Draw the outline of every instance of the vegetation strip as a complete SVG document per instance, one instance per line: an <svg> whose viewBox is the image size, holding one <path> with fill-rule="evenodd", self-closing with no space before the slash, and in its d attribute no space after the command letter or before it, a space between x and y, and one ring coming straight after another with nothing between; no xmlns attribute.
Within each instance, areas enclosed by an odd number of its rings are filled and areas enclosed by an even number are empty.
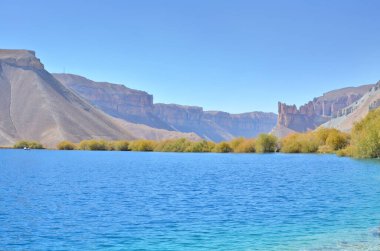
<svg viewBox="0 0 380 251"><path fill-rule="evenodd" d="M293 133L282 139L281 140L270 134L261 134L256 138L251 139L237 138L227 142L216 143L204 140L200 141L191 141L184 138L159 141L145 140L126 141L122 140L117 141L95 140L85 140L77 144L67 141L62 141L57 145L57 149L62 150L86 150L119 151L144 151L167 152L207 152L228 153L232 152L239 153L267 153L272 152L295 153L335 153L341 156L349 156L359 158L380 158L380 108L370 112L363 120L356 124L350 134L342 132L336 129L321 128L305 133ZM20 141L14 145L14 148L25 149L44 149L40 143L31 141Z"/></svg>

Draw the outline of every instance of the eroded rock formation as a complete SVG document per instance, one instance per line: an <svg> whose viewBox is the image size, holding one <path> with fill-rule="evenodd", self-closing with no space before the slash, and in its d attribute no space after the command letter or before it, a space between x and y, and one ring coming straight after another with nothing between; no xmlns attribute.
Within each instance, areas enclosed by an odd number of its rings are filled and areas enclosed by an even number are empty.
<svg viewBox="0 0 380 251"><path fill-rule="evenodd" d="M320 126L334 128L344 131L349 132L353 128L354 124L364 118L371 110L376 109L380 106L380 81L376 84L367 92L359 99L348 106L338 111L337 116L325 123Z"/></svg>
<svg viewBox="0 0 380 251"><path fill-rule="evenodd" d="M155 129L147 126L130 123L110 116L99 110L66 87L49 73L45 70L43 65L33 51L21 50L0 50L0 146L10 146L18 140L33 140L41 142L46 146L53 147L61 140L70 140L76 142L85 139L99 138L108 139L126 139L143 138L154 139L186 137L193 139L199 139L198 135Z"/></svg>
<svg viewBox="0 0 380 251"><path fill-rule="evenodd" d="M175 104L154 104L152 95L142 91L130 89L122 85L113 84L102 82L95 82L82 77L70 74L55 74L53 75L66 86L73 90L95 106L114 117L121 118L127 121L148 125L152 127L182 132L193 132L206 139L216 141L228 140L237 137L254 137L261 133L267 133L273 128L276 123L276 115L272 113L257 112L238 114L231 114L219 111L204 111L202 107L177 105Z"/></svg>
<svg viewBox="0 0 380 251"><path fill-rule="evenodd" d="M278 136L286 136L281 131L285 128L290 129L290 131L303 132L314 129L333 118L338 116L341 110L357 101L374 86L372 85L363 85L358 87L349 87L336 90L326 93L322 96L313 99L306 104L301 106L298 108L294 105L288 105L284 103L278 102L278 118L277 125L273 132ZM289 130L285 131L289 132Z"/></svg>

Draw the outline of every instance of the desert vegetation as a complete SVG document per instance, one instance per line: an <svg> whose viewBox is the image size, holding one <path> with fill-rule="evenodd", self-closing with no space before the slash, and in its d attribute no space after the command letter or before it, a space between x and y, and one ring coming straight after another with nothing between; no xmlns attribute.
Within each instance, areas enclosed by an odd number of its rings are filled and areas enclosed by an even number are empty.
<svg viewBox="0 0 380 251"><path fill-rule="evenodd" d="M291 134L284 138L279 139L272 135L268 134L260 134L258 137L249 139L243 138L236 138L230 141L226 141L218 143L204 140L198 141L191 141L184 138L159 141L145 140L142 139L129 141L124 140L114 141L109 141L101 139L84 140L78 143L74 143L69 141L62 141L55 147L59 150L123 151L176 152L196 152L200 153L204 152L225 153L269 153L273 152L294 153L335 153L340 156L347 156L359 158L380 158L380 108L370 112L365 118L355 125L350 134L342 132L336 129L324 128L319 128L313 131ZM26 148L35 149L44 149L43 145L37 142L31 141L19 141L12 147L20 149Z"/></svg>
<svg viewBox="0 0 380 251"><path fill-rule="evenodd" d="M350 145L338 152L338 155L345 156L349 156L359 158L380 158L380 108L369 112L369 114L362 120L355 125L351 133L351 140Z"/></svg>
<svg viewBox="0 0 380 251"><path fill-rule="evenodd" d="M57 146L57 149L60 150L73 150L77 149L77 146L73 143L69 141L64 141L60 142Z"/></svg>
<svg viewBox="0 0 380 251"><path fill-rule="evenodd" d="M239 138L226 142L215 143L210 141L203 140L199 141L191 141L184 138L159 141L145 140L122 141L90 140L84 140L76 144L69 141L63 141L58 144L56 148L59 150L79 150L102 151L139 151L170 152L197 152L201 153L204 152L227 153L255 153L257 148L261 152L274 152L278 150L278 141L275 136L263 134L258 137L258 139L249 139Z"/></svg>
<svg viewBox="0 0 380 251"><path fill-rule="evenodd" d="M304 133L297 133L291 134L284 138L280 142L280 146L281 152L288 153L333 153L346 147L349 143L350 135L342 132L336 129L318 128L317 130Z"/></svg>
<svg viewBox="0 0 380 251"><path fill-rule="evenodd" d="M13 148L18 149L22 149L26 148L33 149L44 149L44 146L41 144L37 142L33 141L29 141L23 140L24 141L20 141L15 144L14 144Z"/></svg>

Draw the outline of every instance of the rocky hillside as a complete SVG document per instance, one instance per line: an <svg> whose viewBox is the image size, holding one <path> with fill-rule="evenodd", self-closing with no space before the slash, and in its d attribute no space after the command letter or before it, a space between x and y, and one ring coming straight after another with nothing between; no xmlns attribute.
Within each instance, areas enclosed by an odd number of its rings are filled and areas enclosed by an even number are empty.
<svg viewBox="0 0 380 251"><path fill-rule="evenodd" d="M334 128L344 131L349 132L352 128L354 124L362 119L367 115L369 111L380 107L380 81L375 85L366 93L358 100L350 105L338 111L335 117L321 126L325 127Z"/></svg>
<svg viewBox="0 0 380 251"><path fill-rule="evenodd" d="M72 74L53 74L55 78L67 87L75 92L95 106L110 115L133 123L142 124L161 129L173 130L173 129L154 115L153 96L145 92L128 88L123 85L104 82L96 82L80 76Z"/></svg>
<svg viewBox="0 0 380 251"><path fill-rule="evenodd" d="M53 75L67 87L73 90L89 102L112 116L123 119L127 121L148 125L152 127L182 132L194 132L205 139L216 141L228 140L237 137L252 137L256 136L260 133L267 133L276 125L276 115L272 113L255 112L240 114L232 114L218 111L214 112L210 111L204 111L202 107L187 106L172 104L154 104L152 95L142 91L130 89L122 85L113 84L102 82L97 82L78 76L70 74L55 74Z"/></svg>
<svg viewBox="0 0 380 251"><path fill-rule="evenodd" d="M277 124L273 132L276 135L281 137L293 132L303 132L314 129L326 122L337 116L338 112L343 108L352 104L361 98L374 85L363 85L358 87L349 87L331 91L326 93L319 97L315 98L304 105L298 108L294 105L289 105L279 102L278 105L278 119Z"/></svg>
<svg viewBox="0 0 380 251"><path fill-rule="evenodd" d="M15 141L23 139L39 141L47 146L53 147L57 142L64 140L79 141L85 139L97 138L114 139L125 139L142 138L157 139L177 137L186 137L194 139L200 139L194 134L186 134L170 131L154 129L147 126L134 124L112 117L99 110L64 86L46 70L33 51L21 50L0 50L0 146L11 146Z"/></svg>
<svg viewBox="0 0 380 251"><path fill-rule="evenodd" d="M203 138L209 140L218 141L229 140L238 137L244 137L249 138L254 137L261 133L268 133L276 123L276 115L272 113L256 112L238 114L234 114L218 111L205 111L200 107L175 105L176 104L155 104L154 107L155 115L176 130L183 132L194 132Z"/></svg>

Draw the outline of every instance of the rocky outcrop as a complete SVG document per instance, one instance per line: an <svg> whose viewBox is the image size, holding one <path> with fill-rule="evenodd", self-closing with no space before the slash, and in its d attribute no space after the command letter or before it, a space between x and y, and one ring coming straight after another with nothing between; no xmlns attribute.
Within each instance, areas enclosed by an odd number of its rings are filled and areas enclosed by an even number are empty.
<svg viewBox="0 0 380 251"><path fill-rule="evenodd" d="M148 125L152 127L174 131L183 132L193 132L205 139L216 141L228 140L237 137L254 137L260 133L267 133L273 128L276 123L276 115L272 113L257 112L238 114L231 114L219 111L204 111L202 107L177 105L175 104L153 104L153 96L145 92L131 89L122 85L112 84L104 82L97 82L78 76L70 74L54 74L54 76L66 86L74 91L93 105L105 112L115 117L123 119L130 122Z"/></svg>
<svg viewBox="0 0 380 251"><path fill-rule="evenodd" d="M326 93L322 96L313 99L306 104L299 107L299 109L294 105L287 105L284 103L278 102L278 119L276 128L272 132L278 136L285 136L283 132L288 131L283 129L286 128L291 130L289 131L303 132L317 128L321 124L325 123L333 118L338 116L342 108L346 107L360 99L373 85L364 85L357 87L350 87L336 90Z"/></svg>
<svg viewBox="0 0 380 251"><path fill-rule="evenodd" d="M56 79L91 103L93 105L112 116L118 118L134 123L147 125L155 128L171 130L173 129L158 118L154 114L153 96L145 92L128 88L120 84L113 84L106 82L96 82L80 76L72 74L53 74Z"/></svg>
<svg viewBox="0 0 380 251"><path fill-rule="evenodd" d="M329 120L329 116L322 116L317 114L314 109L313 104L309 102L307 105L301 106L299 110L295 105L287 105L284 103L278 102L278 124L297 132L302 132L314 129L321 124Z"/></svg>
<svg viewBox="0 0 380 251"><path fill-rule="evenodd" d="M0 57L1 63L21 68L30 69L40 70L44 70L44 66L39 59L35 56L35 52L34 51L26 50L12 50L0 49Z"/></svg>
<svg viewBox="0 0 380 251"><path fill-rule="evenodd" d="M354 124L364 118L368 113L370 111L379 107L380 107L380 81L376 84L358 100L354 102L348 106L338 111L336 116L332 119L325 123L321 125L322 127L335 128L344 131L349 132L353 128Z"/></svg>
<svg viewBox="0 0 380 251"><path fill-rule="evenodd" d="M77 142L84 139L100 138L109 139L126 139L143 138L156 139L185 137L193 139L200 139L196 134L186 134L170 131L154 129L144 125L138 125L114 118L99 110L66 87L49 73L45 70L43 65L33 51L19 50L0 50L0 146L8 146L21 139L34 140L38 141L49 147L54 147L59 141L66 140Z"/></svg>
<svg viewBox="0 0 380 251"><path fill-rule="evenodd" d="M254 137L261 133L268 133L276 123L276 115L273 113L255 112L239 114L234 114L218 111L203 111L204 108L192 106L185 106L170 104L155 104L155 115L176 130L184 132L194 132L205 139L217 141L229 140L238 137L244 137L249 138Z"/></svg>
<svg viewBox="0 0 380 251"><path fill-rule="evenodd" d="M215 112L205 111L205 120L218 125L230 134L249 138L254 137L261 133L266 133L270 132L271 128L275 125L277 121L276 114L272 113L258 112L253 112L237 114L231 114L223 112Z"/></svg>

